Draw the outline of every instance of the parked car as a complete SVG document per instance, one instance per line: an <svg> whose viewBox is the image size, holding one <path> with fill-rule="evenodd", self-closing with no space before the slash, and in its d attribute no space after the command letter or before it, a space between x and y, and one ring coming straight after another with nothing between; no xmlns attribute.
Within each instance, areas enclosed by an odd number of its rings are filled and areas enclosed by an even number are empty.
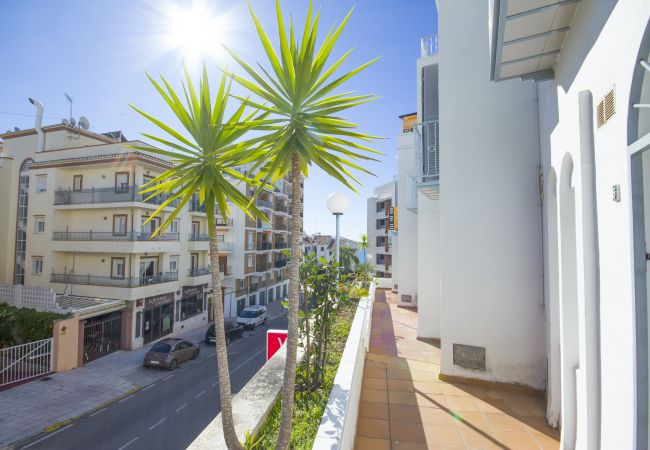
<svg viewBox="0 0 650 450"><path fill-rule="evenodd" d="M243 330L243 326L233 322L225 322L225 331L226 345L229 345L232 340L242 337ZM215 324L213 323L206 331L205 339L205 343L208 344L214 343L216 341L215 334Z"/></svg>
<svg viewBox="0 0 650 450"><path fill-rule="evenodd" d="M150 350L145 354L143 365L145 367L162 367L173 370L182 362L192 359L196 359L199 354L199 349L198 345L182 339L176 338L168 338L154 344Z"/></svg>
<svg viewBox="0 0 650 450"><path fill-rule="evenodd" d="M267 315L265 306L259 305L254 305L243 309L238 315L237 319L237 323L242 326L246 329L254 329L258 325L262 324L266 322Z"/></svg>

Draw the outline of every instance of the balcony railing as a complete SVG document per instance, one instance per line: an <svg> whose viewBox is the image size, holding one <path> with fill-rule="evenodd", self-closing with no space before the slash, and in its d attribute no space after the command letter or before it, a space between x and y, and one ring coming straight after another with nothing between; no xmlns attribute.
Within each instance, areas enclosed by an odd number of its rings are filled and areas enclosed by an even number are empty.
<svg viewBox="0 0 650 450"><path fill-rule="evenodd" d="M222 227L226 226L227 227L232 227L233 225L233 219L231 218L226 219L222 217L218 216L217 216L215 220L215 225L218 226Z"/></svg>
<svg viewBox="0 0 650 450"><path fill-rule="evenodd" d="M138 186L129 186L127 187L94 188L75 191L68 189L60 189L55 192L54 205L61 205L92 204L103 203L140 202L155 205L160 205L169 198L172 194L159 194L152 198L148 198L150 194L138 194L142 188ZM178 206L180 200L176 199L167 206Z"/></svg>
<svg viewBox="0 0 650 450"><path fill-rule="evenodd" d="M274 225L274 229L278 230L282 230L286 231L288 228L288 224L284 222L276 221Z"/></svg>
<svg viewBox="0 0 650 450"><path fill-rule="evenodd" d="M188 271L188 276L191 277L195 277L207 275L211 274L211 268L209 265L208 267L200 268L190 268Z"/></svg>
<svg viewBox="0 0 650 450"><path fill-rule="evenodd" d="M277 268L281 268L285 267L288 263L289 260L287 259L280 259L282 260L278 260L274 261L274 267Z"/></svg>
<svg viewBox="0 0 650 450"><path fill-rule="evenodd" d="M257 206L258 206L270 209L272 208L272 202L267 200L260 199L258 198L256 202Z"/></svg>
<svg viewBox="0 0 650 450"><path fill-rule="evenodd" d="M257 250L260 251L271 250L272 248L272 243L270 242L258 242L257 245Z"/></svg>
<svg viewBox="0 0 650 450"><path fill-rule="evenodd" d="M66 231L62 232L53 232L52 240L57 241L179 241L179 233L163 233L152 237L152 232L127 232L122 234L118 234L111 232L97 232L93 231L83 232L73 232Z"/></svg>
<svg viewBox="0 0 650 450"><path fill-rule="evenodd" d="M199 233L190 233L189 236L188 240L191 241L209 241L209 234Z"/></svg>
<svg viewBox="0 0 650 450"><path fill-rule="evenodd" d="M272 230L272 225L263 221L260 219L258 219L257 222L257 228L259 229L268 230Z"/></svg>
<svg viewBox="0 0 650 450"><path fill-rule="evenodd" d="M434 55L438 53L438 44L437 35L432 35L425 37L421 38L421 56L429 56Z"/></svg>
<svg viewBox="0 0 650 450"><path fill-rule="evenodd" d="M54 283L61 283L83 285L88 285L109 287L130 288L134 288L142 286L178 281L178 272L167 272L156 275L125 278L119 278L103 276L68 274L62 274L52 273L50 281Z"/></svg>
<svg viewBox="0 0 650 450"><path fill-rule="evenodd" d="M288 248L288 243L286 242L275 242L274 244L274 248L277 249L284 249Z"/></svg>
<svg viewBox="0 0 650 450"><path fill-rule="evenodd" d="M270 269L270 264L267 262L261 262L263 263L258 262L257 264L256 262L256 272L262 272L266 271Z"/></svg>
<svg viewBox="0 0 650 450"><path fill-rule="evenodd" d="M286 205L276 204L275 207L275 211L278 212L288 213L288 206Z"/></svg>
<svg viewBox="0 0 650 450"><path fill-rule="evenodd" d="M189 211L192 212L200 212L205 213L206 211L205 204L200 204L198 200L198 199L193 198L188 202L189 206Z"/></svg>

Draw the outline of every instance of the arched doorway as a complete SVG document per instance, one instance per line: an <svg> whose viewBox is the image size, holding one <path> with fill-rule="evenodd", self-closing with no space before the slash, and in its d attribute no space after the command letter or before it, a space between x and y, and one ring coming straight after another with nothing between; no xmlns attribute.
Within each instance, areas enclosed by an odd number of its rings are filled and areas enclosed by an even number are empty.
<svg viewBox="0 0 650 450"><path fill-rule="evenodd" d="M579 335L577 270L576 237L576 209L575 188L573 184L573 174L574 168L572 156L568 152L564 157L561 167L559 189L559 211L560 225L559 229L560 245L560 306L559 310L561 327L561 395L563 408L562 413L562 448L574 448L577 434L577 381L576 372L579 367Z"/></svg>

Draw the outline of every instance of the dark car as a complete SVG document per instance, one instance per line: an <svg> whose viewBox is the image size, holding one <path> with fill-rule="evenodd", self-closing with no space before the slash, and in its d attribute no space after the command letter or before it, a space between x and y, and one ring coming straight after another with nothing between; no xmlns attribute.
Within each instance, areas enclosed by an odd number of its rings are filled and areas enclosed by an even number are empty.
<svg viewBox="0 0 650 450"><path fill-rule="evenodd" d="M243 327L235 323L231 322L225 322L225 333L226 345L229 345L232 340L242 337ZM208 344L214 343L216 341L215 334L215 326L213 323L206 332L205 339L205 343Z"/></svg>
<svg viewBox="0 0 650 450"><path fill-rule="evenodd" d="M192 359L196 359L199 353L198 345L182 339L174 338L169 338L156 343L152 347L145 355L143 365L145 367L162 367L173 370L182 362Z"/></svg>

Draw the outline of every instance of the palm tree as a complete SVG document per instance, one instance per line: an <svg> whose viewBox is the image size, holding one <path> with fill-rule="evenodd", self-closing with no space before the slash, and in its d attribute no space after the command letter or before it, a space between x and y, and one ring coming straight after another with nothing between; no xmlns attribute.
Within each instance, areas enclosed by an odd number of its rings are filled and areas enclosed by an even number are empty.
<svg viewBox="0 0 650 450"><path fill-rule="evenodd" d="M294 399L297 351L299 292L299 265L301 258L301 224L302 198L301 187L302 175L307 176L310 165L316 165L354 191L353 182L359 183L349 169L370 173L358 164L358 160L375 160L367 154L376 152L359 141L371 142L376 138L353 130L358 126L336 115L340 112L375 99L374 95L353 95L349 92L331 95L332 91L373 63L374 59L340 76L333 76L352 51L347 52L327 68L325 67L333 49L352 12L348 13L340 25L331 29L320 46L316 46L320 13L316 13L312 22L312 4L310 3L302 35L296 38L292 21L287 33L279 1L275 1L280 51L278 56L264 28L249 5L251 15L270 66L269 71L260 65L260 73L231 50L229 52L252 80L230 73L231 77L258 97L259 101L237 97L244 103L269 113L280 120L267 135L261 150L267 154L259 179L265 183L277 180L289 173L292 185L291 220L292 224L287 352L282 399L282 417L276 449L286 449L290 441Z"/></svg>
<svg viewBox="0 0 650 450"><path fill-rule="evenodd" d="M366 263L366 255L368 247L368 241L367 234L363 232L360 236L360 238L359 249L363 250L363 256L364 254L363 262Z"/></svg>
<svg viewBox="0 0 650 450"><path fill-rule="evenodd" d="M346 273L350 273L353 271L353 267L356 267L359 263L359 259L356 255L356 248L349 246L344 246L340 248L340 252L339 257L342 270Z"/></svg>
<svg viewBox="0 0 650 450"><path fill-rule="evenodd" d="M162 194L166 199L150 217L156 216L166 208L174 209L155 231L154 235L163 232L173 221L181 210L198 191L199 203L204 205L207 214L213 300L212 305L215 324L216 350L224 437L228 448L242 449L235 431L232 412L232 399L226 347L222 295L215 218L218 212L226 219L230 213L227 199L251 216L264 217L262 212L249 203L249 198L236 187L231 181L250 182L250 179L235 169L250 160L255 153L254 145L261 139L257 138L236 142L247 132L268 123L265 119L267 113L252 112L244 117L246 106L241 104L229 119L224 119L231 84L224 73L215 100L211 100L207 73L204 67L197 93L186 69L185 73L186 82L183 86L185 102L181 100L165 78L161 77L162 85L147 75L151 82L181 123L184 130L180 132L132 105L134 109L166 133L165 138L142 133L168 149L162 149L146 146L133 146L138 149L158 154L171 159L176 165L143 186L142 192L152 198Z"/></svg>

